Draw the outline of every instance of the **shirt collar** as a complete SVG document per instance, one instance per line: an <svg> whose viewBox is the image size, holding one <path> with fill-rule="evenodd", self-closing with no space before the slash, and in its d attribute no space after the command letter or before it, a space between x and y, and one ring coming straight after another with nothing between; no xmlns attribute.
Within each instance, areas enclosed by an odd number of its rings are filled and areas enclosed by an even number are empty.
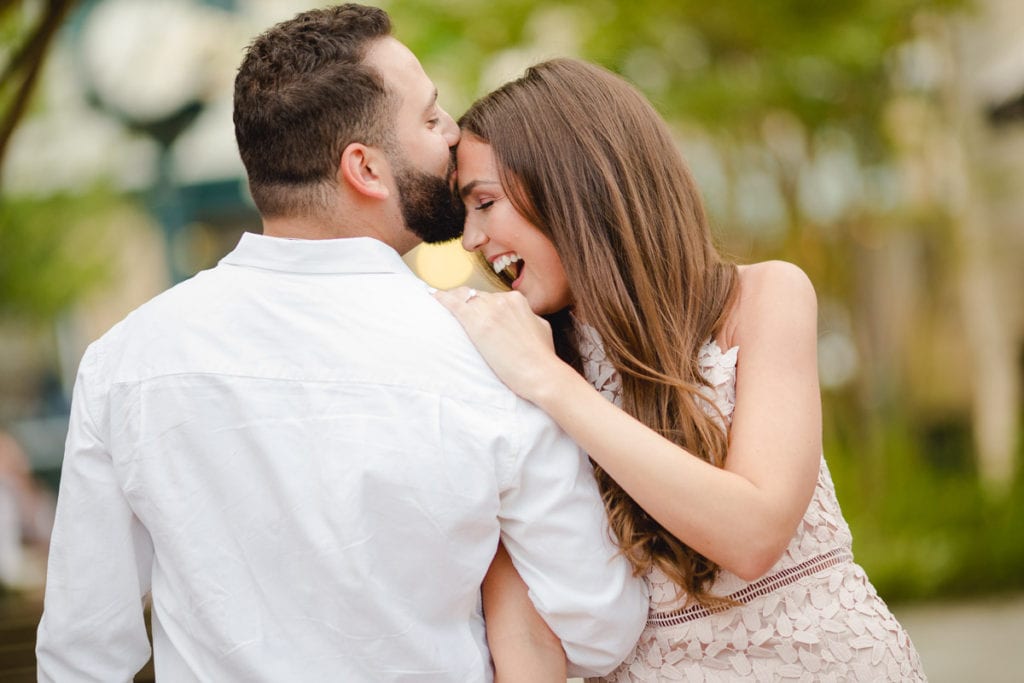
<svg viewBox="0 0 1024 683"><path fill-rule="evenodd" d="M221 260L220 264L293 273L328 274L355 273L393 273L414 275L395 249L376 239L367 237L310 240L275 237L246 232L242 236L237 246Z"/></svg>

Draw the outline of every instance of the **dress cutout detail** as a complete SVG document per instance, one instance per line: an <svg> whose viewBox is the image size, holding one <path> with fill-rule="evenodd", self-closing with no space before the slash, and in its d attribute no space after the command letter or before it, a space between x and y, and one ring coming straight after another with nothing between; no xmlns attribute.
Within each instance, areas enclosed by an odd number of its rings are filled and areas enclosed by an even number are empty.
<svg viewBox="0 0 1024 683"><path fill-rule="evenodd" d="M813 497L798 528L780 560L761 578L750 583L723 569L710 589L713 594L733 597L740 605L719 611L687 604L686 595L656 567L645 576L652 597L648 621L633 653L608 677L588 679L588 683L644 683L676 680L689 682L798 680L811 682L896 681L927 681L922 666L910 638L872 586L862 568L853 561L851 533L841 513L831 477L823 456ZM701 349L698 358L702 373L710 386L705 387L703 409L728 430L735 404L736 377L739 346L724 351L711 339ZM621 382L594 328L576 321L576 335L585 376L609 401L621 406Z"/></svg>

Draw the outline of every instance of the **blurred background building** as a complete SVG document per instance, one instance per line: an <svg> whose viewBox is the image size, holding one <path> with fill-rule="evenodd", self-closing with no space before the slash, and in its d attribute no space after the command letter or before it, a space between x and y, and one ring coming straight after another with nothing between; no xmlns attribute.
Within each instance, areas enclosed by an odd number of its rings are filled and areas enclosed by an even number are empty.
<svg viewBox="0 0 1024 683"><path fill-rule="evenodd" d="M741 262L780 257L804 267L817 286L820 304L819 362L825 401L827 456L855 537L855 551L885 598L896 602L1024 589L1024 491L1021 471L1024 353L1024 4L1017 0L910 0L807 3L790 0L721 0L715 3L607 0L546 2L517 0L388 0L398 36L417 53L440 89L442 104L456 117L477 97L546 56L573 55L597 61L636 82L669 121L705 195L723 249ZM71 385L83 349L130 310L181 279L216 263L244 230L260 231L248 196L231 126L231 83L245 45L261 30L315 4L290 0L0 0L0 427L22 455L0 460L0 488L29 487L42 510L58 479ZM457 244L417 248L405 258L434 286L486 285ZM41 575L29 549L17 584L39 583ZM7 462L24 462L35 479L19 479ZM27 548L34 543L26 527L19 531Z"/></svg>

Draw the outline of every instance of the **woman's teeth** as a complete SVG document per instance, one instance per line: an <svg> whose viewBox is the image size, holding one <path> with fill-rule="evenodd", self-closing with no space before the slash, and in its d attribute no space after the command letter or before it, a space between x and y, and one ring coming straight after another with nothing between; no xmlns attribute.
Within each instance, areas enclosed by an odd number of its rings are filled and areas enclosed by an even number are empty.
<svg viewBox="0 0 1024 683"><path fill-rule="evenodd" d="M518 276L519 266L521 259L519 255L514 253L502 255L492 262L492 267L495 273L499 275L504 274L514 280Z"/></svg>

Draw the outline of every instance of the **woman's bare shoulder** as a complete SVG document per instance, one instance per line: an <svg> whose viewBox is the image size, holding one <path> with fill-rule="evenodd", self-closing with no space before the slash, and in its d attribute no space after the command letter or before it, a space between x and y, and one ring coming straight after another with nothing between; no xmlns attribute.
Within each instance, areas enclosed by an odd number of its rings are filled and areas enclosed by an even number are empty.
<svg viewBox="0 0 1024 683"><path fill-rule="evenodd" d="M771 260L751 264L738 266L741 295L745 293L753 295L772 295L794 293L813 294L814 289L810 279L800 267L790 262L779 260Z"/></svg>
<svg viewBox="0 0 1024 683"><path fill-rule="evenodd" d="M738 295L724 327L725 340L730 346L740 344L749 333L758 334L762 327L780 325L816 329L817 309L817 298L813 284L805 272L797 265L782 260L772 260L738 266Z"/></svg>

